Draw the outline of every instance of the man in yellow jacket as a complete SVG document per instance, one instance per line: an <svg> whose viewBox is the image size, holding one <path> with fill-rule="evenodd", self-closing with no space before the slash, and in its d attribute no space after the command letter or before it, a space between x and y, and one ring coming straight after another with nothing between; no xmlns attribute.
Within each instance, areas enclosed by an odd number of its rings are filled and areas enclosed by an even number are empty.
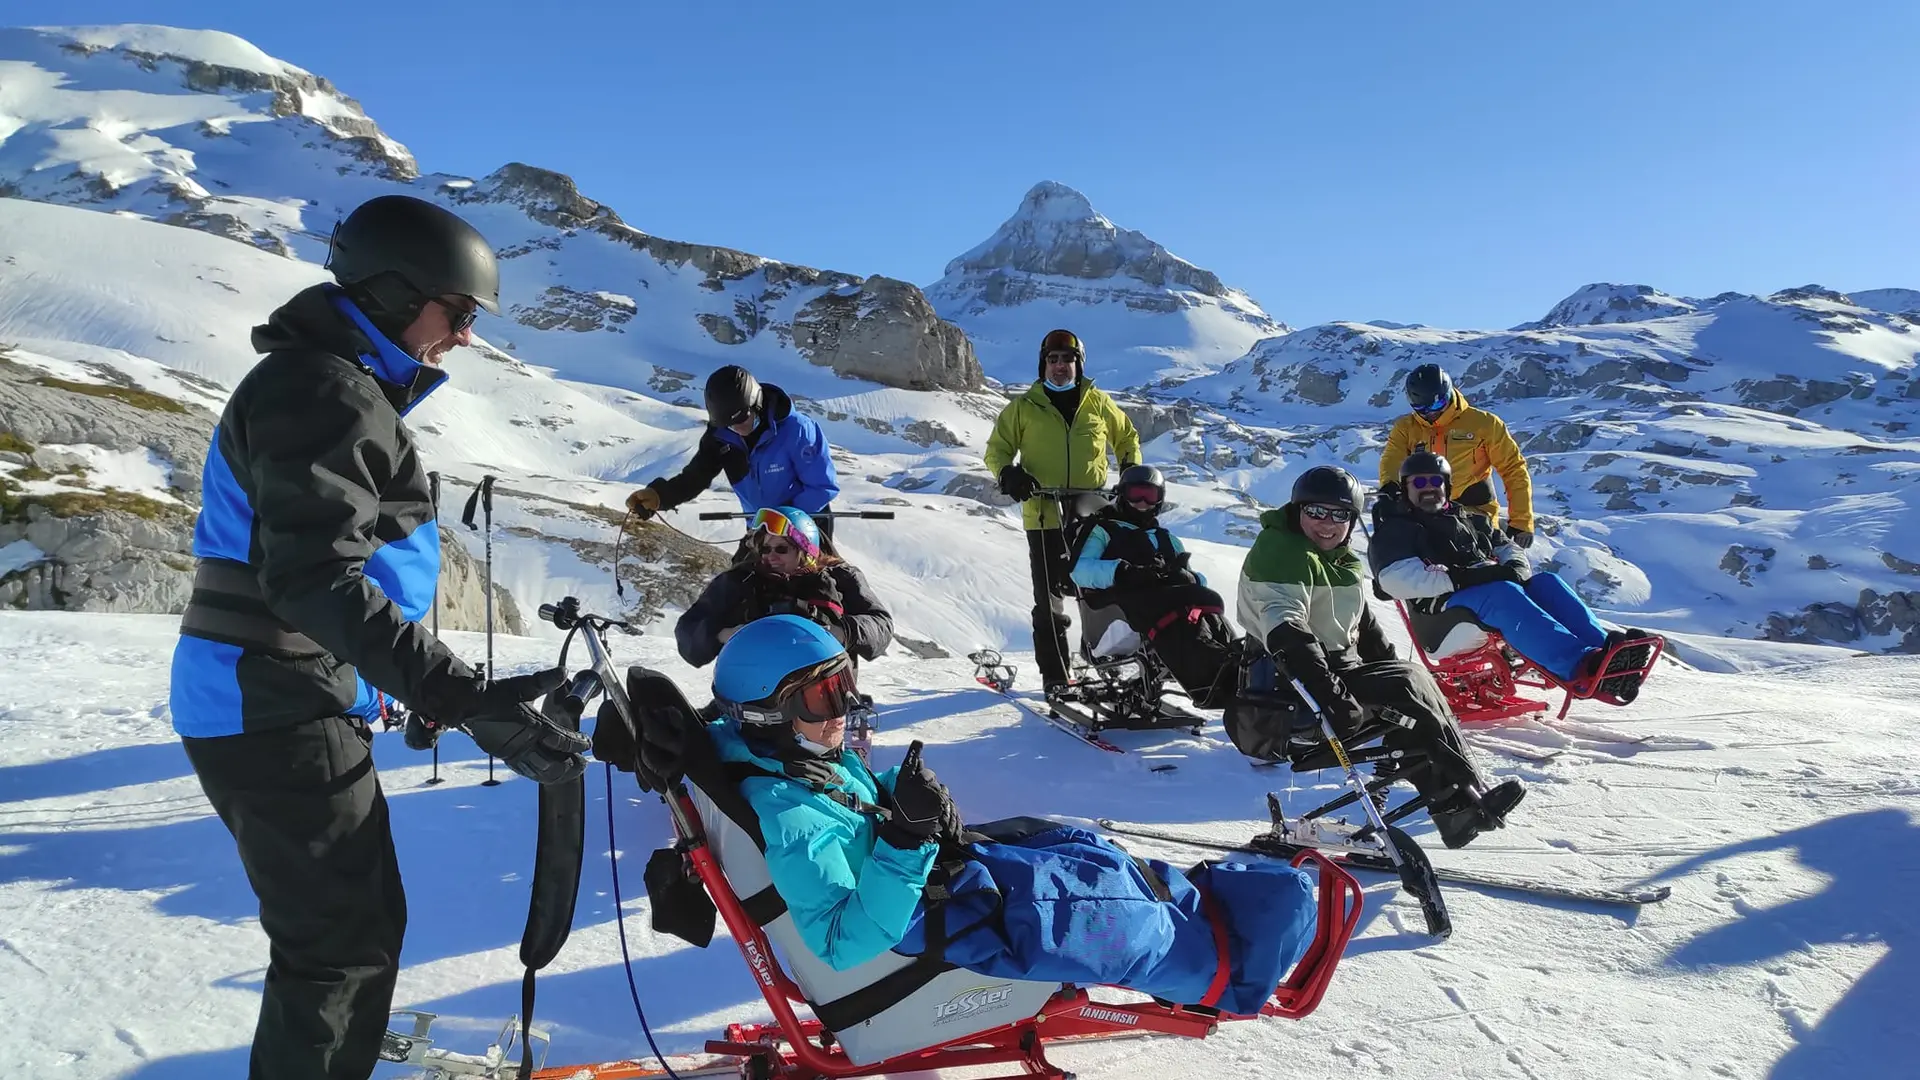
<svg viewBox="0 0 1920 1080"><path fill-rule="evenodd" d="M1525 460L1503 422L1494 414L1470 406L1444 369L1433 363L1416 367L1405 380L1405 393L1412 412L1399 418L1392 427L1380 460L1380 485L1398 484L1400 463L1422 446L1445 457L1452 467L1452 501L1485 514L1498 525L1501 513L1489 479L1496 470L1507 495L1507 536L1520 548L1530 547L1534 539L1530 476Z"/></svg>
<svg viewBox="0 0 1920 1080"><path fill-rule="evenodd" d="M1061 597L1072 594L1072 563L1058 507L1052 500L1034 497L1039 488L1105 488L1110 448L1123 469L1141 461L1140 439L1132 422L1110 397L1084 375L1084 348L1075 334L1061 328L1047 333L1040 347L1038 378L1025 394L1011 401L998 416L985 453L985 466L997 475L1002 493L1023 503L1023 522L1027 532L1034 597L1033 620L1034 648L1044 687L1050 692L1067 681L1070 657L1065 632L1071 624Z"/></svg>

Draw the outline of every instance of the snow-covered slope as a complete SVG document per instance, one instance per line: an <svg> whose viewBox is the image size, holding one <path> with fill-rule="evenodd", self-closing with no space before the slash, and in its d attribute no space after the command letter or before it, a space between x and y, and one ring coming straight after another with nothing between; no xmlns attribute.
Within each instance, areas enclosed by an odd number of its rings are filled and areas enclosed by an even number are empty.
<svg viewBox="0 0 1920 1080"><path fill-rule="evenodd" d="M1853 291L1848 294L1859 306L1890 313L1920 313L1920 290L1900 288Z"/></svg>
<svg viewBox="0 0 1920 1080"><path fill-rule="evenodd" d="M1079 334L1087 349L1087 372L1108 389L1150 383L1164 377L1213 369L1242 355L1256 340L1287 330L1244 293L1222 283L1217 276L1178 257L1139 232L1121 228L1095 210L1084 195L1064 185L1046 180L1030 189L1015 212L985 241L948 263L943 278L925 289L939 313L966 329L987 373L1006 383L1028 383L1035 377L1038 343L1048 330L1062 326Z"/></svg>
<svg viewBox="0 0 1920 1080"><path fill-rule="evenodd" d="M326 276L318 268L200 232L63 206L0 198L0 233L20 242L0 259L0 343L11 343L10 359L49 377L92 383L118 377L157 395L217 409L255 357L246 342L250 327L297 290ZM565 379L479 341L446 360L452 380L409 418L429 463L447 478L442 510L450 524L481 475L497 474L495 574L527 611L570 592L613 607L611 564L620 503L636 483L674 469L691 454L703 413L680 403L699 391L663 374L641 392ZM971 498L913 486L979 472L978 456L960 448L982 446L998 403L980 394L903 391L826 375L794 388L829 432L849 505L894 508L901 518L893 525L850 523L839 535L894 604L905 636L961 649L1010 640L1024 618L1019 593L1004 586L1025 571L1017 521ZM640 611L649 615L686 601L706 574L684 561L685 547L666 525L644 525L630 572L674 588L639 592ZM695 511L736 511L734 497L717 489L672 517L672 525L727 551L739 524L694 521ZM926 577L944 580L965 605L915 587ZM478 555L480 537L456 528ZM183 464L197 478L199 462Z"/></svg>
<svg viewBox="0 0 1920 1080"><path fill-rule="evenodd" d="M688 380L728 361L746 364L803 393L818 394L844 374L918 389L978 386L979 372L963 334L938 320L920 292L906 283L774 262L747 253L649 236L577 190L566 176L516 162L482 179L421 173L410 155L327 80L271 58L228 34L125 25L105 28L0 30L0 194L129 214L211 232L318 264L336 220L369 197L398 191L448 204L478 226L504 257L502 294L513 328L492 333L505 352L523 351L568 374L640 391L663 379Z"/></svg>
<svg viewBox="0 0 1920 1080"><path fill-rule="evenodd" d="M1391 887L1370 891L1362 927L1318 1012L1305 1020L1225 1024L1206 1042L1166 1039L1059 1048L1054 1060L1086 1077L1388 1078L1527 1077L1585 1080L1659 1076L1789 1080L1906 1075L1913 984L1920 979L1920 922L1910 901L1920 850L1917 659L1845 659L1841 650L1747 645L1771 672L1721 676L1665 667L1628 713L1583 704L1566 720L1469 733L1488 766L1531 786L1508 828L1459 853L1435 849L1435 862L1587 884L1655 880L1672 884L1673 898L1635 913L1448 888L1456 932L1444 945L1424 937L1417 908ZM9 665L0 754L0 941L0 1055L9 1076L74 1080L178 1080L243 1074L266 953L255 904L226 832L210 811L166 719L167 669L175 625L166 617L0 612L0 653ZM1120 733L1115 740L1180 766L1166 775L1086 748L971 683L965 663L888 657L861 670L884 713L875 763L890 766L916 738L971 820L1023 813L1161 823L1232 840L1258 829L1270 787L1294 813L1332 796L1333 775L1250 770L1215 726L1203 735ZM485 763L464 738L445 741L439 786L425 786L432 766L391 732L374 740L413 915L395 1005L435 1012L438 1046L477 1054L519 1007L518 943L533 855L534 785L514 777L485 789ZM587 858L572 939L540 980L537 1016L553 1033L552 1065L645 1056L614 919L623 917L638 991L663 1051L696 1052L728 1022L767 1017L745 964L723 930L705 951L651 931L641 868L669 833L661 802L615 776L612 843L598 775L589 783ZM616 639L617 661L658 667L690 687L699 684L662 639ZM509 671L553 662L555 642L502 637L497 652ZM1186 866L1205 853L1141 842L1132 849ZM618 848L623 905L613 903L608 849ZM452 634L454 648L476 655L479 635ZM396 1080L409 1070L382 1065L375 1077Z"/></svg>

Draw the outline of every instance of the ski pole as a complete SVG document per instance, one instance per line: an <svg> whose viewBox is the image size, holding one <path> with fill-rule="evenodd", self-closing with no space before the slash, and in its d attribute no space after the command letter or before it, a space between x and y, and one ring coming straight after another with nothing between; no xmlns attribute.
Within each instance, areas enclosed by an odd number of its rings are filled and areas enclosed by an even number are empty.
<svg viewBox="0 0 1920 1080"><path fill-rule="evenodd" d="M493 578L491 570L492 558L492 497L496 476L485 474L464 508L463 521L471 530L476 528L474 521L476 508L480 510L484 520L484 587L486 659L482 672L483 688L490 688L494 671L493 642L494 622ZM496 786L501 782L494 777L494 758L488 754L488 779L480 786Z"/></svg>
<svg viewBox="0 0 1920 1080"><path fill-rule="evenodd" d="M439 577L437 576L434 588L431 605L431 630L437 640L440 633L440 622ZM429 472L430 498L437 530L438 524L440 489L440 474L436 472ZM432 774L424 786L433 786L444 782L438 772L438 747L436 738L432 748Z"/></svg>

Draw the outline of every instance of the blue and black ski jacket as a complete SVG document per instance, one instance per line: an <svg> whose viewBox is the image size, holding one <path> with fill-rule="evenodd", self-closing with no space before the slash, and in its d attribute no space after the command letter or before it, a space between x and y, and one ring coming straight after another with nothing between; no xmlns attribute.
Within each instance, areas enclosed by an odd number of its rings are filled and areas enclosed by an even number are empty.
<svg viewBox="0 0 1920 1080"><path fill-rule="evenodd" d="M447 378L444 372L416 361L381 334L335 285L322 285L302 291L253 331L253 347L266 354L236 387L214 432L203 474L203 504L195 528L196 580L172 663L171 712L176 732L186 737L216 737L280 727L332 715L377 716L383 706L380 691L435 716L435 707L473 682L475 674L417 622L430 607L439 574L441 540L425 469L402 417Z"/></svg>
<svg viewBox="0 0 1920 1080"><path fill-rule="evenodd" d="M697 497L724 472L744 511L750 513L769 507L791 506L814 514L826 508L839 493L836 471L824 432L812 418L793 410L791 396L775 385L763 385L764 415L759 428L746 439L726 427L706 426L692 460L672 478L654 478L649 485L660 495L662 509L671 509Z"/></svg>

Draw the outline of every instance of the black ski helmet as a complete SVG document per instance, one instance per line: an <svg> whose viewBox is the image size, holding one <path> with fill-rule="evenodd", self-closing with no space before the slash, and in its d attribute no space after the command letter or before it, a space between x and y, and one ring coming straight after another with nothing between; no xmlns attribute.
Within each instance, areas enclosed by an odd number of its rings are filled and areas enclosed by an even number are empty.
<svg viewBox="0 0 1920 1080"><path fill-rule="evenodd" d="M494 250L478 230L454 213L432 203L404 195L386 195L362 203L337 225L332 235L326 266L355 300L382 331L392 334L410 324L426 301L442 295L471 296L484 311L498 315L499 277Z"/></svg>
<svg viewBox="0 0 1920 1080"><path fill-rule="evenodd" d="M716 427L727 427L745 420L747 415L761 411L763 398L761 385L751 373L737 365L728 365L715 370L706 382L704 398L710 424Z"/></svg>
<svg viewBox="0 0 1920 1080"><path fill-rule="evenodd" d="M1358 516L1364 510L1364 491L1358 479L1343 469L1333 466L1317 466L1301 474L1293 483L1289 504L1295 508L1314 503L1349 507Z"/></svg>
<svg viewBox="0 0 1920 1080"><path fill-rule="evenodd" d="M1084 376L1085 350L1079 338L1071 331L1064 329L1055 329L1045 335L1039 349L1037 376L1044 379L1047 353L1067 350L1075 355L1075 365L1076 377Z"/></svg>
<svg viewBox="0 0 1920 1080"><path fill-rule="evenodd" d="M1450 462L1445 456L1432 452L1422 445L1401 462L1398 473L1399 479L1403 482L1409 477L1417 475L1441 475L1451 480L1452 470Z"/></svg>
<svg viewBox="0 0 1920 1080"><path fill-rule="evenodd" d="M1420 364L1408 374L1404 386L1405 395L1409 406L1415 412L1436 412L1444 408L1451 400L1454 388L1450 375L1436 363Z"/></svg>
<svg viewBox="0 0 1920 1080"><path fill-rule="evenodd" d="M1118 481L1115 505L1124 512L1133 512L1133 507L1126 494L1129 488L1148 484L1158 491L1149 512L1157 514L1165 500L1166 487L1164 477L1158 468L1143 464L1136 464L1123 469Z"/></svg>

